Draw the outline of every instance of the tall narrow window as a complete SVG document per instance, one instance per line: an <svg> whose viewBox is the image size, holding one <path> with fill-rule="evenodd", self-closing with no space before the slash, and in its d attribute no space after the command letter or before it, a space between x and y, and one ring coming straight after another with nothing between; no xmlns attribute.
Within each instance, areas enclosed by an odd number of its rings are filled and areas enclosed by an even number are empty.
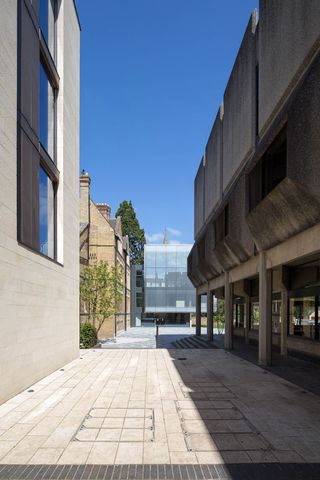
<svg viewBox="0 0 320 480"><path fill-rule="evenodd" d="M55 59L55 0L40 0L39 13L39 19L41 31L44 38L46 42L50 52L53 59Z"/></svg>
<svg viewBox="0 0 320 480"><path fill-rule="evenodd" d="M42 145L45 149L53 161L55 157L54 147L55 119L55 97L54 90L49 82L48 77L43 65L41 62L40 67L40 103L39 101L40 109L40 141Z"/></svg>
<svg viewBox="0 0 320 480"><path fill-rule="evenodd" d="M40 252L47 256L54 258L54 188L52 182L44 170L40 165L39 174L39 218Z"/></svg>
<svg viewBox="0 0 320 480"><path fill-rule="evenodd" d="M55 198L59 183L59 172L57 165L55 148L56 122L56 109L55 100L59 85L59 76L55 63L55 8L56 0L18 0L19 15L18 58L19 63L18 74L18 118L17 133L18 155L17 181L18 191L18 227L17 236L20 243L52 259L56 259L57 248L55 244L56 217L55 206ZM39 24L34 23L36 17L32 14L37 8L39 4Z"/></svg>
<svg viewBox="0 0 320 480"><path fill-rule="evenodd" d="M229 232L229 208L227 204L226 206L215 221L214 224L215 234L215 238L216 244L222 241Z"/></svg>

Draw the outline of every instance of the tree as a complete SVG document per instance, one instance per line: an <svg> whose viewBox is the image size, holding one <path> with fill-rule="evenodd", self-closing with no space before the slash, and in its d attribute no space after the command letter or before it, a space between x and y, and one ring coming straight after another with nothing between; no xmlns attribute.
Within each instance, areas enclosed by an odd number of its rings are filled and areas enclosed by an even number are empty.
<svg viewBox="0 0 320 480"><path fill-rule="evenodd" d="M131 201L125 201L122 201L116 213L116 217L121 216L122 230L123 235L127 235L129 239L130 251L130 258L132 264L144 264L144 246L146 242L144 229L141 228Z"/></svg>
<svg viewBox="0 0 320 480"><path fill-rule="evenodd" d="M98 333L105 321L110 317L118 312L123 296L123 284L121 267L109 266L107 262L101 262L84 267L81 275L80 290L80 300L84 309L88 314L90 320L96 328Z"/></svg>

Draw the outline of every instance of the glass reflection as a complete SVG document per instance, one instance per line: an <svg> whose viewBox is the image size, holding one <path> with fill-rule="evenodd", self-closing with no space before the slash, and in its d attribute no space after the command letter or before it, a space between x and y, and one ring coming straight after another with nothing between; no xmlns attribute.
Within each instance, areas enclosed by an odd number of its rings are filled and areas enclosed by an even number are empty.
<svg viewBox="0 0 320 480"><path fill-rule="evenodd" d="M49 81L45 70L42 64L40 64L40 100L39 104L40 108L40 141L42 145L50 156L53 161L54 159L54 100L54 91Z"/></svg>
<svg viewBox="0 0 320 480"><path fill-rule="evenodd" d="M55 0L40 0L39 13L39 24L44 38L46 42L50 52L53 59L55 58Z"/></svg>
<svg viewBox="0 0 320 480"><path fill-rule="evenodd" d="M318 320L319 316L316 310L316 297L312 296L306 297L294 298L290 299L290 312L289 335L299 336L301 337L313 339L317 338L317 331L316 324L318 324Z"/></svg>
<svg viewBox="0 0 320 480"><path fill-rule="evenodd" d="M40 252L54 259L54 192L53 185L46 173L44 169L40 165L39 176L39 226L40 248Z"/></svg>

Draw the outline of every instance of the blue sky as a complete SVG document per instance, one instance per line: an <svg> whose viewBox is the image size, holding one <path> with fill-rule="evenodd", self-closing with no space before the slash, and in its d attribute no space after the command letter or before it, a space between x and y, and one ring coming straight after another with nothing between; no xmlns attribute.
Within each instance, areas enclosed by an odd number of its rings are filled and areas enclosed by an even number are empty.
<svg viewBox="0 0 320 480"><path fill-rule="evenodd" d="M81 40L81 168L87 169L91 177L91 193L94 201L110 203L113 214L122 200L132 200L141 225L145 229L149 241L161 242L165 227L172 242L193 243L193 181L244 32L253 8L258 7L258 0L77 0L82 29Z"/></svg>

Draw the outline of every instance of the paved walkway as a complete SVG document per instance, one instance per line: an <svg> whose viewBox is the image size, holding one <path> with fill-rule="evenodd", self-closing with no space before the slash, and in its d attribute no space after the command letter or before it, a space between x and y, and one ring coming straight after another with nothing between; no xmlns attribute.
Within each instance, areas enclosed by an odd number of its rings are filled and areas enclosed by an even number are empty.
<svg viewBox="0 0 320 480"><path fill-rule="evenodd" d="M203 478L290 478L320 478L320 404L317 395L303 391L293 384L223 350L112 349L84 350L81 357L0 406L0 478L52 478L83 478L150 478L182 479Z"/></svg>
<svg viewBox="0 0 320 480"><path fill-rule="evenodd" d="M102 344L102 348L113 349L143 349L166 348L173 348L172 342L191 336L195 334L195 327L190 327L159 326L159 334L156 338L156 327L150 327L135 327L125 331L119 332L116 338L107 341ZM206 336L206 328L202 329L202 334Z"/></svg>

